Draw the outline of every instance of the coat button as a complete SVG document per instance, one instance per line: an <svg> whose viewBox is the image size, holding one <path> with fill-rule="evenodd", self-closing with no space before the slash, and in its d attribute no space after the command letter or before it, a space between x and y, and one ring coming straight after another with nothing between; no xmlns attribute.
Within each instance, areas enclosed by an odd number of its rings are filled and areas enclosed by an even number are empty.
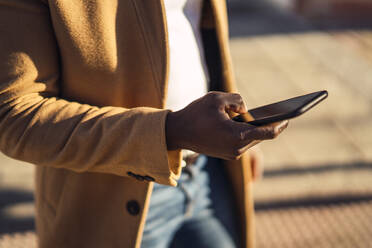
<svg viewBox="0 0 372 248"><path fill-rule="evenodd" d="M143 176L139 175L135 175L135 178L140 181L144 181L145 179Z"/></svg>
<svg viewBox="0 0 372 248"><path fill-rule="evenodd" d="M130 176L135 177L135 174L131 172L127 172L127 175Z"/></svg>
<svg viewBox="0 0 372 248"><path fill-rule="evenodd" d="M129 214L134 216L139 214L140 210L140 207L138 202L134 200L130 200L132 201L127 202L126 208L127 206L127 212L128 210Z"/></svg>

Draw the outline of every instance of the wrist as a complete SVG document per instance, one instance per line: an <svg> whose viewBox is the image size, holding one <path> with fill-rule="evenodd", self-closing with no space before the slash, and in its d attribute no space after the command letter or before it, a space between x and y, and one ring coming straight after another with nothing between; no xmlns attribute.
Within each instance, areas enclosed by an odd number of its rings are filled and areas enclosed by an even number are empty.
<svg viewBox="0 0 372 248"><path fill-rule="evenodd" d="M167 149L169 150L173 150L182 149L181 142L180 134L182 131L179 124L179 119L176 112L170 112L167 114L165 128L166 137Z"/></svg>

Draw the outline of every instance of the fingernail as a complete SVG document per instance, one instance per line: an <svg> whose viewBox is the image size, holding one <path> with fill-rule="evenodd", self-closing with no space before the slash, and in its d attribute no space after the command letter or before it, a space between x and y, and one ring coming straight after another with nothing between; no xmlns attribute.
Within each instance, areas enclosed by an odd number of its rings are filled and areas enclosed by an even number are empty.
<svg viewBox="0 0 372 248"><path fill-rule="evenodd" d="M246 102L243 102L243 106L245 111L248 111L248 109L245 103Z"/></svg>
<svg viewBox="0 0 372 248"><path fill-rule="evenodd" d="M287 128L289 122L290 121L286 120L282 122L277 126L279 127L277 127L279 132L281 132L286 128Z"/></svg>

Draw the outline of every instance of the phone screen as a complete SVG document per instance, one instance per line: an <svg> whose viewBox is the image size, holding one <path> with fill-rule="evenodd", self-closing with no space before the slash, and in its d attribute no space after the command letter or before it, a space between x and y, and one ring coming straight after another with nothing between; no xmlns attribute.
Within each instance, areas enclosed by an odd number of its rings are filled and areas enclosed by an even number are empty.
<svg viewBox="0 0 372 248"><path fill-rule="evenodd" d="M283 120L293 118L300 115L304 113L326 98L328 94L327 91L320 91L305 95L296 97L275 103L249 110L249 114L243 115L233 118L234 120L239 121L244 121L254 125L261 125L268 124L274 122ZM248 116L251 115L251 117Z"/></svg>

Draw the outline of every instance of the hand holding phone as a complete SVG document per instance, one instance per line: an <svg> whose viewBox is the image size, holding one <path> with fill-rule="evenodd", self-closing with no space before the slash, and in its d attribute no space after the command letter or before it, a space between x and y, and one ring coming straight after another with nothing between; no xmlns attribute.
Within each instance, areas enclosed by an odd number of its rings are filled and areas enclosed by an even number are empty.
<svg viewBox="0 0 372 248"><path fill-rule="evenodd" d="M194 101L181 110L174 112L168 112L166 120L165 129L167 149L170 150L187 149L213 157L225 159L237 159L246 151L251 147L261 141L275 138L286 128L288 121L279 122L264 126L258 127L237 122L231 120L229 113L233 112L238 113L247 113L243 100L239 94L219 92L209 92L208 94Z"/></svg>

